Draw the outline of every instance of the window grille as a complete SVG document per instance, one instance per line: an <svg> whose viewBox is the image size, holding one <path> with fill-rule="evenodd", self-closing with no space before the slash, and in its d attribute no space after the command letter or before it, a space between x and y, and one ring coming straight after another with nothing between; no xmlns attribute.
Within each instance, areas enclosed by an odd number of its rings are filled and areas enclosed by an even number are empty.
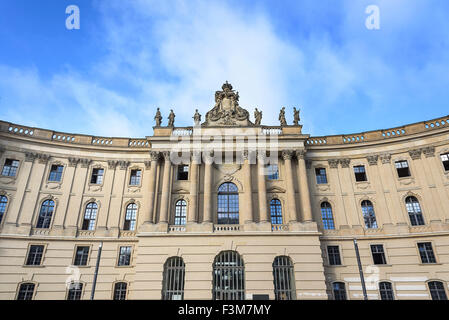
<svg viewBox="0 0 449 320"><path fill-rule="evenodd" d="M240 256L236 251L225 251L217 255L214 261L213 268L213 300L243 300L244 298L245 285L244 272L244 266L243 261Z"/></svg>
<svg viewBox="0 0 449 320"><path fill-rule="evenodd" d="M279 256L274 259L273 266L273 271L274 291L276 300L294 300L296 297L295 291L294 269L293 264L290 258L286 256Z"/></svg>
<svg viewBox="0 0 449 320"><path fill-rule="evenodd" d="M183 300L184 296L185 267L184 260L180 257L170 257L164 265L163 283L162 298L164 300Z"/></svg>

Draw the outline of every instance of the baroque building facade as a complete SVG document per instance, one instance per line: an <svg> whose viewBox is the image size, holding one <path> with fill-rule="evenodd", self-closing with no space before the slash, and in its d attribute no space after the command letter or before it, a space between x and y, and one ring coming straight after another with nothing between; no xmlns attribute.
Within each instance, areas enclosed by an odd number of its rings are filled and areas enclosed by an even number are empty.
<svg viewBox="0 0 449 320"><path fill-rule="evenodd" d="M294 110L293 125L286 124L284 107L279 114L280 126L261 126L262 113L256 109L254 123L250 121L248 111L239 106L239 96L227 82L215 94L215 104L201 124L201 116L196 109L193 127L175 127L175 114L171 112L166 127L158 109L153 135L141 139L96 137L27 127L0 121L0 299L90 299L95 281L95 299L363 299L364 295L358 262L359 257L368 299L447 299L449 277L449 116L395 128L345 135L314 137L302 133L298 110ZM355 238L359 254L355 250Z"/></svg>

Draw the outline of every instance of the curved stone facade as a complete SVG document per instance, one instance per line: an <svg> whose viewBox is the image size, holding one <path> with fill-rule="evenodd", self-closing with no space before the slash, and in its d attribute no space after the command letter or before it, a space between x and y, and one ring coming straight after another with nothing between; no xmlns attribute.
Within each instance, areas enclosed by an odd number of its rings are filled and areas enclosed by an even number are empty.
<svg viewBox="0 0 449 320"><path fill-rule="evenodd" d="M221 108L217 103L214 110L222 110L228 120L213 124L209 118L201 125L187 128L156 126L153 135L145 138L110 138L70 134L0 122L0 142L2 173L0 180L3 213L0 226L0 299L15 299L19 297L21 284L32 283L34 287L30 294L35 299L65 299L71 297L69 282L81 283L80 295L81 299L90 299L99 246L103 242L95 295L95 299L113 299L116 283L126 283L125 295L127 299L161 299L167 291L164 273L169 257L181 257L185 272L183 292L170 297L189 299L211 299L218 289L213 288L216 257L223 252L238 252L243 268L242 293L247 300L259 295L297 299L335 299L338 295L336 282L343 284L347 299L364 299L353 239L357 241L369 299L381 299L382 282L389 282L394 299L429 299L437 294L429 289L438 281L447 297L449 277L449 164L444 158L449 152L449 117L388 129L348 135L313 137L302 133L300 125L274 126L226 124L232 117L232 109ZM287 257L291 263L291 296L283 295L276 290L274 264L277 257ZM226 183L238 190L219 188Z"/></svg>

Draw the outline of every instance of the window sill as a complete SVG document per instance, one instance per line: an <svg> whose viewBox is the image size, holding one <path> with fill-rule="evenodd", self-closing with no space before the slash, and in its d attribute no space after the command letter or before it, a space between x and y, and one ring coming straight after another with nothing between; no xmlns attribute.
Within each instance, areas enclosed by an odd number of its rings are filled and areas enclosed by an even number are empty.
<svg viewBox="0 0 449 320"><path fill-rule="evenodd" d="M429 266L442 265L442 263L419 263L419 265L424 266Z"/></svg>
<svg viewBox="0 0 449 320"><path fill-rule="evenodd" d="M383 267L392 267L392 264L375 264L373 263L374 266Z"/></svg>
<svg viewBox="0 0 449 320"><path fill-rule="evenodd" d="M84 268L91 268L91 266L89 265L71 265L71 267Z"/></svg>
<svg viewBox="0 0 449 320"><path fill-rule="evenodd" d="M46 266L42 265L22 265L23 268L43 268Z"/></svg>

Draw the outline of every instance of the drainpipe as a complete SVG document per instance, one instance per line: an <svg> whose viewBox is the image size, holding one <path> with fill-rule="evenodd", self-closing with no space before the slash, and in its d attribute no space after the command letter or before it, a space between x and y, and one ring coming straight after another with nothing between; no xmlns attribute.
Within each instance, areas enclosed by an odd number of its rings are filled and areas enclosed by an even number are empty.
<svg viewBox="0 0 449 320"><path fill-rule="evenodd" d="M91 298L89 299L94 300L95 291L99 267L101 255L102 250L103 242L100 242L99 248L98 251L96 264L94 276L92 287Z"/></svg>
<svg viewBox="0 0 449 320"><path fill-rule="evenodd" d="M360 276L364 300L368 300L368 298L365 283L361 262L359 252L357 241L354 237L353 241L356 254L357 260Z"/></svg>

